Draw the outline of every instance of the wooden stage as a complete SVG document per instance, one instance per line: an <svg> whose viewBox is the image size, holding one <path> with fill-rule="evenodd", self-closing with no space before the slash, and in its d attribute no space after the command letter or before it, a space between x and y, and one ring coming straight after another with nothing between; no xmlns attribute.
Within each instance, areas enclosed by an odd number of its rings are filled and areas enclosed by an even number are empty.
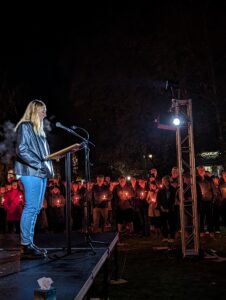
<svg viewBox="0 0 226 300"><path fill-rule="evenodd" d="M37 260L30 260L20 261L19 256L19 236L10 234L0 235L0 300L9 300L13 299L18 300L34 299L34 290L38 288L37 280L42 277L50 277L55 282L51 285L56 289L56 299L64 300L77 299L83 299L86 295L92 285L94 280L101 268L105 269L106 281L107 283L107 265L108 259L113 250L117 251L118 234L114 232L109 232L94 234L91 236L91 241L97 241L104 242L104 244L92 243L95 253L91 249L84 234L71 232L71 254L68 254L68 250L66 247L66 238L65 234L56 234L52 233L38 234L37 245L48 248L49 258Z"/></svg>

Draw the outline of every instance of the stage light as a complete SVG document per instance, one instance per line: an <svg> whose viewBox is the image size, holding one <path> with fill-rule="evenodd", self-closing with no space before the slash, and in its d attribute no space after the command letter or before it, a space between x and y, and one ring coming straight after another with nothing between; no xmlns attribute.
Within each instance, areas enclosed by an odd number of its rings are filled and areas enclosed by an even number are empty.
<svg viewBox="0 0 226 300"><path fill-rule="evenodd" d="M173 123L175 126L179 126L181 123L181 121L179 117L174 117L173 119Z"/></svg>
<svg viewBox="0 0 226 300"><path fill-rule="evenodd" d="M130 181L131 180L131 176L127 176L127 180Z"/></svg>
<svg viewBox="0 0 226 300"><path fill-rule="evenodd" d="M154 155L150 154L147 156L151 159L154 157L152 156Z"/></svg>

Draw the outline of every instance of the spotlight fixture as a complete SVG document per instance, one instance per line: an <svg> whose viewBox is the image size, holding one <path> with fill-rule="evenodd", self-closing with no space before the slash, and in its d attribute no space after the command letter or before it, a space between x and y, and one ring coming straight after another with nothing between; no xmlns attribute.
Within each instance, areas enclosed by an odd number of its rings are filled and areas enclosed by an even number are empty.
<svg viewBox="0 0 226 300"><path fill-rule="evenodd" d="M181 125L181 121L179 117L174 117L172 123L176 126L177 126Z"/></svg>

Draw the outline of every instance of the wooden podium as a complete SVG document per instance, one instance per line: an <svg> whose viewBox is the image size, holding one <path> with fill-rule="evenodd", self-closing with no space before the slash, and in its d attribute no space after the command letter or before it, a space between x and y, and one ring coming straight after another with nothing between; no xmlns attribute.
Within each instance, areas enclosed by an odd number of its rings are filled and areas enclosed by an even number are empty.
<svg viewBox="0 0 226 300"><path fill-rule="evenodd" d="M45 160L58 160L64 157L65 157L65 168L66 188L66 226L67 246L67 253L71 255L71 153L76 152L82 149L83 149L84 146L80 144L74 144L70 146L53 153L45 157Z"/></svg>
<svg viewBox="0 0 226 300"><path fill-rule="evenodd" d="M50 159L54 160L58 160L66 155L67 153L76 152L82 149L83 147L82 148L81 144L74 144L72 145L67 147L51 154L45 157L45 160L49 160Z"/></svg>

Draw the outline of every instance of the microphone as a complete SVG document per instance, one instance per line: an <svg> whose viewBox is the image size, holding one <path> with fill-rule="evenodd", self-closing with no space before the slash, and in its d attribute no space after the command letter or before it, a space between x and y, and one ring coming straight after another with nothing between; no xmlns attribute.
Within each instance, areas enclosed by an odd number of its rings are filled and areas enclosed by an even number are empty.
<svg viewBox="0 0 226 300"><path fill-rule="evenodd" d="M88 143L94 146L96 146L91 142L89 140L89 133L84 128L77 126L74 125L70 128L66 127L59 122L57 122L56 121L55 126L61 128L70 133L78 137L84 141L86 143ZM77 130L77 128L84 131L86 133L87 137L88 138L85 138L80 135L74 131L76 128ZM73 130L71 129L72 128L73 128Z"/></svg>
<svg viewBox="0 0 226 300"><path fill-rule="evenodd" d="M78 129L84 132L85 132L86 136L87 134L87 138L89 141L89 134L87 130L83 128L78 126L73 125L70 127L74 130Z"/></svg>
<svg viewBox="0 0 226 300"><path fill-rule="evenodd" d="M65 130L66 131L70 133L75 135L75 132L71 129L63 125L59 122L56 122L55 126Z"/></svg>

